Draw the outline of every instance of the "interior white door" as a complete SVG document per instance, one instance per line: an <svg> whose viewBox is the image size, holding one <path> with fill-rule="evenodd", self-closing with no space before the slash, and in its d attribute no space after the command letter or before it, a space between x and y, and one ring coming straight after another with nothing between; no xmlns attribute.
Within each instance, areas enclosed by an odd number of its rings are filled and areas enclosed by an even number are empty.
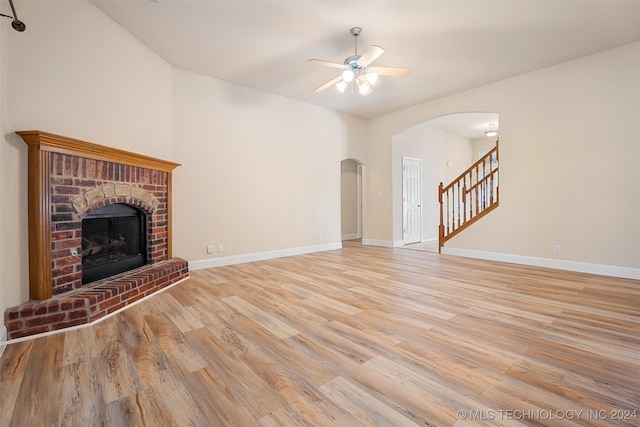
<svg viewBox="0 0 640 427"><path fill-rule="evenodd" d="M403 157L403 240L404 244L416 243L421 241L421 234L422 212L421 206L422 202L421 160L407 157Z"/></svg>

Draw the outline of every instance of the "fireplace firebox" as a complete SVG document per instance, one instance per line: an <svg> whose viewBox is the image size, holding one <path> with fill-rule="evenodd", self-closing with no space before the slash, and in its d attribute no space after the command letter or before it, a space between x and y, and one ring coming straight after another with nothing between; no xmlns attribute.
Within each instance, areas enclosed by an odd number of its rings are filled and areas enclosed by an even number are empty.
<svg viewBox="0 0 640 427"><path fill-rule="evenodd" d="M89 283L145 265L147 260L146 251L146 218L143 212L131 206L120 203L108 205L94 211L82 220L82 284Z"/></svg>

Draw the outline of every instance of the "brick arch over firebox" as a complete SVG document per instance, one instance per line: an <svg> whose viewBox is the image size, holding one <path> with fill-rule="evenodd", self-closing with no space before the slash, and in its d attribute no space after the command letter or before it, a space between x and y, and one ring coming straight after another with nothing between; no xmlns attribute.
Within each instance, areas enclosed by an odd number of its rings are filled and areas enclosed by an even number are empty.
<svg viewBox="0 0 640 427"><path fill-rule="evenodd" d="M159 200L150 192L143 189L136 185L115 182L107 184L87 190L79 196L74 198L70 201L76 212L78 219L82 220L92 212L102 207L112 204L119 203L131 205L143 211L148 214L153 214L160 204Z"/></svg>

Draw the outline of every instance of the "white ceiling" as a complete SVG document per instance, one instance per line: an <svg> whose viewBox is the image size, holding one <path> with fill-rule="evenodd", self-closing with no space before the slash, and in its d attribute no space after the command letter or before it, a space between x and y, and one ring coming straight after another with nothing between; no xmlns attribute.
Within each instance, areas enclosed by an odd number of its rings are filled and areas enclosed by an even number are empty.
<svg viewBox="0 0 640 427"><path fill-rule="evenodd" d="M477 112L475 113L456 113L434 118L424 123L433 126L450 131L467 138L471 139L486 138L485 132L490 128L495 129L499 129L499 113L485 113ZM415 126L415 130L418 130L422 124Z"/></svg>
<svg viewBox="0 0 640 427"><path fill-rule="evenodd" d="M370 118L409 106L625 44L640 40L640 0L617 1L553 0L454 1L450 0L414 1L394 0L365 1L337 0L255 0L89 0L97 7L175 67L362 117ZM373 43L387 50L373 65L412 68L412 74L407 78L381 77L370 96L347 93L341 94L332 88L317 94L314 89L337 75L338 70L307 62L311 57L339 63L354 53L354 44L349 29L359 25L363 30L358 40L359 54Z"/></svg>

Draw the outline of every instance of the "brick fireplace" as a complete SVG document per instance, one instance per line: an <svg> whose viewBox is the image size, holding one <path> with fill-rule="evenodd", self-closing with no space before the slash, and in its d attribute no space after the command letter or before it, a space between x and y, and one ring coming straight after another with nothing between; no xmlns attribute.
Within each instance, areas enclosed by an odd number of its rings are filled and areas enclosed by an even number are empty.
<svg viewBox="0 0 640 427"><path fill-rule="evenodd" d="M18 132L28 145L29 171L28 195L29 211L29 283L30 301L5 311L5 321L10 339L47 332L92 322L178 281L188 277L188 263L171 255L171 172L179 164L39 131ZM94 213L104 211L106 206L123 205L140 213L144 220L143 253L138 255L144 260L144 265L109 277L83 284L83 254L87 256L86 237L83 242L82 220Z"/></svg>

